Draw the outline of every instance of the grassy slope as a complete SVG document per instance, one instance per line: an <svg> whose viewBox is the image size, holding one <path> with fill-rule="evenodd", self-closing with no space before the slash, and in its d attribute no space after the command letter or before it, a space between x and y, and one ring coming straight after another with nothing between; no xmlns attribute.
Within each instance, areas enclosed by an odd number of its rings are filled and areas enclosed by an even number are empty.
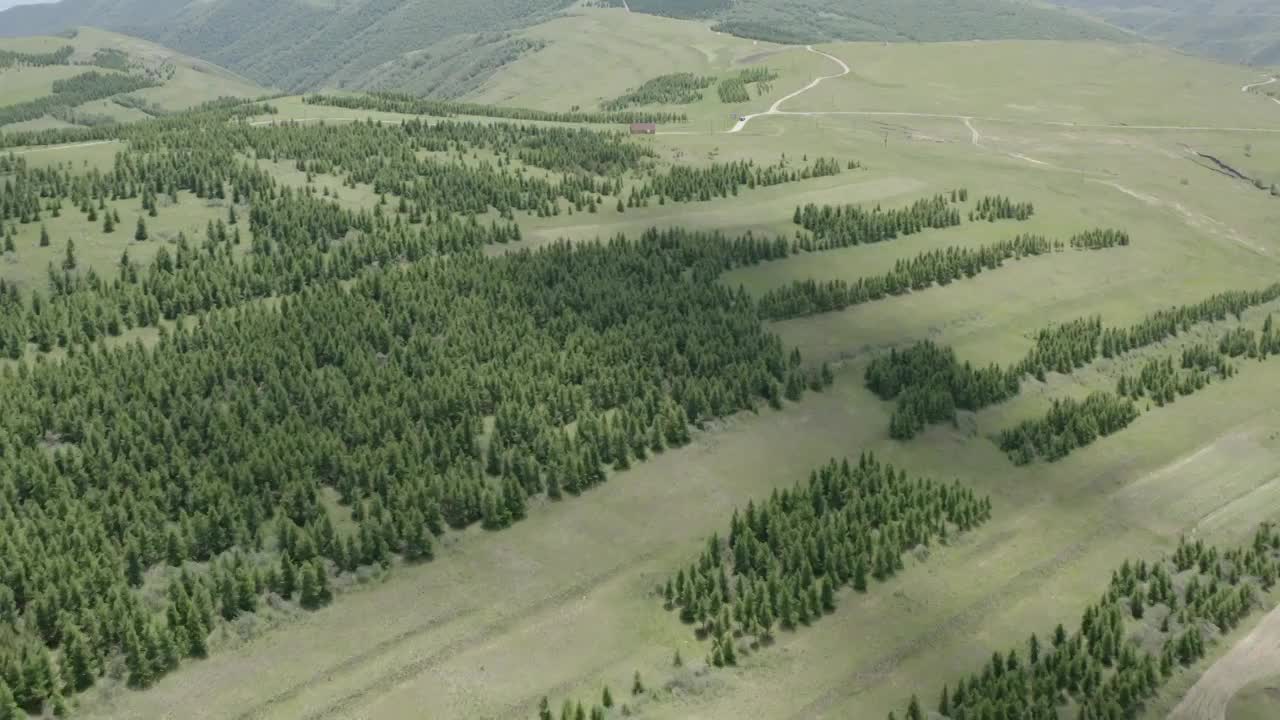
<svg viewBox="0 0 1280 720"><path fill-rule="evenodd" d="M386 74L388 66L402 62L405 55L459 35L507 30L535 22L571 4L572 0L484 0L462 4L446 0L355 0L340 3L324 2L237 0L189 0L180 3L167 0L68 0L53 6L15 9L0 17L0 34L22 35L55 32L69 26L88 25L117 30L148 39L235 70L263 84L290 89L309 89L322 86L363 87Z"/></svg>
<svg viewBox="0 0 1280 720"><path fill-rule="evenodd" d="M58 80L67 79L85 72L90 68L64 66L51 66L47 67L12 67L0 70L0 82L5 90L0 97L0 106L24 103L52 94L52 85ZM0 47L8 48L6 43L0 42Z"/></svg>
<svg viewBox="0 0 1280 720"><path fill-rule="evenodd" d="M1131 359L1032 386L1018 399L903 445L887 440L889 408L859 386L867 350L931 337L978 361L1016 359L1043 324L1095 312L1121 324L1158 307L1274 280L1280 259L1280 203L1187 160L1182 144L1265 138L1255 133L1069 127L1040 124L1061 116L1081 122L1274 123L1280 109L1239 91L1244 72L1190 59L1169 73L1167 55L1146 48L984 43L892 48L854 44L824 48L850 61L858 74L795 101L794 107L925 109L1022 118L1020 122L977 121L980 145L960 120L898 117L759 118L739 135L705 134L696 120L686 134L647 139L668 158L689 162L826 155L864 160L867 170L701 204L521 221L529 246L562 236L587 238L667 224L792 233L789 210L800 201L898 204L959 185L1036 201L1038 218L1026 225L976 226L815 257L802 256L729 276L756 290L809 274L862 274L929 246L986 242L1027 228L1058 235L1090 226L1118 226L1134 233L1133 248L1025 261L950 287L774 326L811 361L830 358L843 364L834 389L778 411L738 417L699 437L693 446L639 466L578 501L535 508L529 521L501 533L470 532L450 540L430 567L404 572L250 643L219 639L229 649L168 677L148 693L91 694L90 715L106 717L524 717L543 693L591 699L606 682L621 696L638 668L651 688L678 680L680 695L643 708L642 717L758 718L877 717L981 664L992 652L1075 616L1099 592L1118 557L1158 555L1186 531L1223 542L1238 540L1256 522L1277 515L1280 411L1260 388L1280 382L1280 364L1247 364L1238 378L1144 416L1126 431L1052 466L1012 467L982 435L1044 410L1051 398L1108 386ZM847 600L819 629L782 637L777 647L749 658L742 669L677 679L668 661L675 647L696 666L706 649L648 594L654 583L691 557L706 534L723 528L732 507L799 479L825 457L873 449L914 472L958 479L994 496L995 520L985 528L864 598ZM596 10L542 29L552 43L542 53L562 53L582 71L558 90L535 68L504 69L481 93L516 103L556 107L611 96L653 73L724 68L757 46L689 25ZM795 50L775 59L785 71L777 92L802 86L829 61ZM1015 75L1011 68L1058 66L1095 74L1073 85L1061 73Z"/></svg>
<svg viewBox="0 0 1280 720"><path fill-rule="evenodd" d="M234 73L197 58L190 57L148 41L116 33L85 27L78 29L73 38L38 36L19 38L0 38L0 48L21 51L50 51L66 45L75 47L72 63L90 62L96 51L110 48L128 53L130 60L151 67L172 66L175 73L160 86L136 91L135 95L165 110L181 110L223 96L256 97L268 94L268 90ZM75 76L88 71L113 72L102 68L70 65L33 68L25 67L0 70L0 79L6 91L0 99L0 105L27 101L51 94L53 81ZM108 99L77 106L76 111L110 116L121 122L143 119L148 116L137 110L119 106ZM44 125L21 124L21 129L33 129L56 121L46 118L36 122Z"/></svg>

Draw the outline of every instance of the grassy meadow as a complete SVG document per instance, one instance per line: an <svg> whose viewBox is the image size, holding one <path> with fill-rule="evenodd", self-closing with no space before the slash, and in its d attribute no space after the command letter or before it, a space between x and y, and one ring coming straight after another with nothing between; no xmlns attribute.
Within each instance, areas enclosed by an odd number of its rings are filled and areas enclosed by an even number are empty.
<svg viewBox="0 0 1280 720"><path fill-rule="evenodd" d="M468 99L548 109L595 105L664 72L726 73L764 63L780 72L769 93L740 108L721 104L713 87L691 106L687 125L647 139L666 162L701 164L746 159L762 164L829 157L863 164L836 176L741 192L734 198L542 218L518 216L526 247L674 226L794 236L793 209L803 203L899 206L955 188L1035 203L1032 220L979 223L735 270L720 281L755 295L799 279L855 279L932 248L982 245L1029 231L1060 239L1083 230L1114 227L1131 233L1131 247L1024 259L967 280L833 313L775 323L772 329L810 363L833 363L834 387L773 411L741 414L697 433L693 444L640 464L574 502L537 504L528 520L498 534L473 529L447 535L430 566L374 577L331 607L264 630L252 639L214 638L217 653L167 676L148 692L125 692L107 682L85 694L87 717L388 718L531 717L541 696L597 701L605 684L644 718L878 718L903 709L912 692L927 700L1000 650L1078 618L1123 558L1154 558L1170 551L1184 534L1224 543L1244 542L1258 522L1280 518L1280 412L1271 389L1280 384L1280 361L1242 362L1239 376L1142 415L1131 427L1052 464L1014 467L987 436L1046 409L1052 399L1113 387L1119 374L1198 340L1214 342L1232 319L1124 358L1027 385L1019 397L901 443L887 437L891 409L861 384L866 362L882 349L932 338L976 363L1016 361L1030 348L1034 332L1052 323L1099 313L1107 325L1124 325L1160 308L1274 282L1280 269L1280 199L1196 162L1187 147L1238 159L1252 171L1276 177L1280 135L1246 128L1280 128L1280 107L1239 87L1257 73L1144 46L1015 42L821 46L853 69L784 105L787 111L928 113L949 116L881 115L765 116L732 135L730 112L760 112L834 66L815 53L716 34L707 25L606 10L582 9L524 32L548 45L495 75ZM863 596L842 593L838 610L814 629L780 633L776 644L742 658L738 668L703 672L708 647L663 606L654 586L694 558L711 532L724 533L734 508L805 479L811 467L867 449L916 475L958 480L993 499L994 518L981 528L909 561L907 570ZM180 231L194 238L227 208L184 196L148 221L152 242L132 242L137 203L120 204L122 225L108 238L70 207L48 222L52 247L37 248L39 225L20 226L16 257L0 262L0 278L34 285L72 236L83 262L108 275L125 247L140 262ZM285 97L271 120L401 120L406 116L308 105ZM109 143L91 147L31 149L28 162L91 167L111 163ZM376 194L321 175L313 185L339 190L343 206L373 207ZM282 184L304 186L307 177L285 161L264 164ZM176 105L196 97L167 85L150 92ZM627 693L636 670L653 692L636 701ZM1280 303L1247 312L1242 322L1255 329ZM671 667L677 649L687 666Z"/></svg>

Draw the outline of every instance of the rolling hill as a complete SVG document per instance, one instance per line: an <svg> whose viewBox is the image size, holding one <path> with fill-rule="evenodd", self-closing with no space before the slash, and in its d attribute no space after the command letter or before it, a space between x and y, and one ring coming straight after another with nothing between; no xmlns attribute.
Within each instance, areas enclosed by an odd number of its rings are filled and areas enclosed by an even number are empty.
<svg viewBox="0 0 1280 720"><path fill-rule="evenodd" d="M248 79L213 64L136 37L86 27L76 29L59 36L34 36L17 39L0 39L0 50L28 55L54 53L63 48L70 48L70 54L54 65L32 66L26 62L0 69L0 81L6 86L6 94L0 100L0 110L49 98L56 94L57 83L90 73L105 77L124 75L140 78L144 87L127 92L113 92L110 87L50 104L50 112L40 113L37 109L24 114L31 119L6 125L6 129L37 129L74 124L101 124L132 121L185 109L222 97L258 97L269 93L268 89Z"/></svg>
<svg viewBox="0 0 1280 720"><path fill-rule="evenodd" d="M1082 10L1114 24L1177 48L1234 62L1264 66L1280 65L1280 7L1270 0L1056 0L1057 4Z"/></svg>
<svg viewBox="0 0 1280 720"><path fill-rule="evenodd" d="M397 64L425 63L422 57L407 55L452 39L456 42L476 33L498 33L538 22L568 6L572 0L482 0L461 4L438 0L363 0L339 3L328 0L265 2L254 0L227 0L172 2L165 0L65 0L54 5L17 7L0 16L0 35L16 36L55 33L71 26L90 25L141 37L234 70L262 84L292 90L332 87L360 89L381 86L380 78L395 77Z"/></svg>
<svg viewBox="0 0 1280 720"><path fill-rule="evenodd" d="M1012 0L733 0L638 0L629 4L631 10L682 18L718 18L718 30L749 38L794 43L842 41L942 41L984 39L1040 39L1063 40L1095 39L1122 40L1127 34L1102 22L1058 9Z"/></svg>
<svg viewBox="0 0 1280 720"><path fill-rule="evenodd" d="M255 0L65 0L56 4L13 8L0 17L0 35L14 36L55 33L74 26L90 25L144 38L223 66L265 85L294 91L324 88L403 91L456 98L482 85L496 69L541 48L515 33L550 19L576 4L571 0L480 0L459 5L443 0L288 0L266 3ZM1125 33L1103 23L1061 10L1010 0L786 0L782 3L763 0L638 0L630 4L632 11L681 18L709 18L718 22L718 29L735 35L778 42L869 41L934 41L980 39L1123 39ZM622 0L606 0L605 4L622 5Z"/></svg>

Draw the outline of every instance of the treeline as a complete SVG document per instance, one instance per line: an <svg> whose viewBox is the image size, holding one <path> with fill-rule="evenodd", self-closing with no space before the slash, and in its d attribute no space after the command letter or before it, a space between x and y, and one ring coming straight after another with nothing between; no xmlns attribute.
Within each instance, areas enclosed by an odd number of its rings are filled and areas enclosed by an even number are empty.
<svg viewBox="0 0 1280 720"><path fill-rule="evenodd" d="M996 442L1016 465L1025 465L1039 458L1051 462L1061 459L1074 450L1127 427L1139 414L1138 408L1130 399L1096 391L1081 402L1071 398L1054 400L1051 408L1043 418L1025 421L1014 427L1000 432Z"/></svg>
<svg viewBox="0 0 1280 720"><path fill-rule="evenodd" d="M1196 324L1223 320L1233 316L1238 319L1246 309L1280 299L1280 282L1258 291L1230 291L1215 295L1197 304L1180 306L1154 313L1129 328L1109 329L1103 332L1101 339L1101 354L1108 358L1121 355L1131 350L1153 344L1172 337Z"/></svg>
<svg viewBox="0 0 1280 720"><path fill-rule="evenodd" d="M229 122L265 114L275 115L279 110L274 106L264 102L228 97L204 102L193 108L175 113L163 122L152 122L140 124L123 124L111 127L83 128L57 128L23 131L7 131L0 134L0 149L20 147L53 145L106 140L126 140L139 135L149 135L165 127L170 128L217 120Z"/></svg>
<svg viewBox="0 0 1280 720"><path fill-rule="evenodd" d="M683 622L695 625L700 636L712 638L709 665L734 665L745 644L769 643L775 627L790 630L811 624L836 609L838 596L846 586L861 594L867 591L872 580L883 581L904 568L902 554L972 529L990 519L991 503L956 482L949 485L922 478L910 479L905 472L864 453L856 464L833 460L811 472L808 482L775 492L768 500L733 512L726 541L713 534L699 558L666 582L662 589L667 609L678 609Z"/></svg>
<svg viewBox="0 0 1280 720"><path fill-rule="evenodd" d="M800 248L809 251L826 250L894 239L901 235L910 235L929 228L944 228L961 225L961 216L959 210L951 206L943 194L914 201L909 207L886 210L877 205L872 211L857 205L840 206L808 204L796 207L792 222L813 233L812 239L802 238Z"/></svg>
<svg viewBox="0 0 1280 720"><path fill-rule="evenodd" d="M958 409L974 411L1017 395L1020 389L1019 374L993 365L978 370L967 362L960 364L952 348L937 345L931 341L924 341L904 350L892 349L889 354L877 357L869 364L865 373L865 385L883 400L897 400L897 405L890 423L890 436L903 441L915 436L929 424L955 420Z"/></svg>
<svg viewBox="0 0 1280 720"><path fill-rule="evenodd" d="M1019 235L1012 239L974 248L956 246L923 252L910 259L899 259L892 270L882 275L859 278L851 283L839 279L819 283L815 280L795 281L790 285L769 290L759 298L760 315L765 319L779 320L841 310L851 306L926 289L934 285L947 285L956 280L973 277L985 271L1001 267L1005 261L1063 251L1062 241L1050 241L1038 235Z"/></svg>
<svg viewBox="0 0 1280 720"><path fill-rule="evenodd" d="M0 125L26 121L69 110L81 104L158 85L150 80L130 75L91 71L70 78L54 81L51 95L21 103L0 107Z"/></svg>
<svg viewBox="0 0 1280 720"><path fill-rule="evenodd" d="M1117 384L1117 394L1137 400L1147 396L1159 406L1174 402L1180 396L1190 395L1211 383L1214 378L1229 379L1237 372L1230 360L1234 358L1263 359L1280 352L1280 337L1273 330L1272 317L1268 315L1260 336L1252 329L1241 327L1226 331L1221 338L1216 349L1201 342L1182 351L1179 364L1172 356L1148 361L1136 375L1123 374Z"/></svg>
<svg viewBox="0 0 1280 720"><path fill-rule="evenodd" d="M1073 717L1090 719L1139 717L1144 707L1177 672L1204 657L1213 640L1227 634L1259 606L1259 593L1271 591L1280 567L1280 534L1270 525L1262 525L1249 546L1224 550L1182 538L1173 556L1154 562L1127 560L1112 572L1111 581L1099 601L1086 608L1077 627L1069 631L1060 624L1042 639L1033 633L1024 645L994 654L981 670L959 680L955 686L943 685L935 710L943 720L979 720L998 717L1055 720L1069 706ZM933 716L913 694L905 712L906 720L920 720Z"/></svg>
<svg viewBox="0 0 1280 720"><path fill-rule="evenodd" d="M1043 329L1039 332L1034 346L1019 366L1022 371L1044 381L1047 372L1069 373L1102 357L1111 358L1172 338L1200 323L1221 321L1233 316L1238 318L1245 310L1280 298L1280 283L1257 291L1233 291L1217 294L1199 303L1180 306L1152 313L1128 328L1104 328L1099 317L1080 319ZM1114 244L1123 245L1120 239L1128 239L1122 236Z"/></svg>
<svg viewBox="0 0 1280 720"><path fill-rule="evenodd" d="M765 66L758 66L742 70L736 75L721 79L718 85L717 90L722 103L741 103L748 102L751 98L749 85L757 84L758 93L763 94L765 90L760 84L767 84L778 77L777 73Z"/></svg>
<svg viewBox="0 0 1280 720"><path fill-rule="evenodd" d="M659 104L690 104L702 99L702 91L716 82L714 77L696 75L692 73L684 72L659 76L649 80L636 89L616 98L601 103L601 109L607 112L617 112L633 106Z"/></svg>
<svg viewBox="0 0 1280 720"><path fill-rule="evenodd" d="M658 197L662 203L668 198L677 202L708 201L717 197L723 198L736 195L741 188L751 189L816 178L836 175L841 172L840 163L833 158L817 158L812 163L796 168L784 160L773 165L758 166L753 159L723 163L714 163L704 168L681 164L672 166L666 173L656 174L642 185L632 188L627 207L643 206L647 198Z"/></svg>
<svg viewBox="0 0 1280 720"><path fill-rule="evenodd" d="M381 92L358 95L332 95L314 94L302 98L306 104L385 112L443 117L465 116L498 118L512 120L599 124L625 124L646 122L667 123L687 123L687 115L656 111L574 112L550 111L429 99L407 94Z"/></svg>
<svg viewBox="0 0 1280 720"><path fill-rule="evenodd" d="M55 51L47 53L27 53L0 49L0 69L19 65L35 67L41 67L67 64L74 51L72 46L68 45L62 47Z"/></svg>
<svg viewBox="0 0 1280 720"><path fill-rule="evenodd" d="M1118 246L1129 246L1130 238L1126 231L1111 229L1096 229L1073 235L1070 239L1070 244L1072 248L1090 250L1106 249Z"/></svg>
<svg viewBox="0 0 1280 720"><path fill-rule="evenodd" d="M1015 202L1004 196L986 196L979 200L969 214L969 221L985 221L994 222L998 220L1009 219L1022 221L1030 218L1034 213L1034 205L1029 202Z"/></svg>
<svg viewBox="0 0 1280 720"><path fill-rule="evenodd" d="M1104 328L1100 317L1083 318L1041 329L1033 346L1023 360L1006 370L994 365L982 372L960 363L951 350L927 341L873 360L867 369L866 384L883 399L899 401L890 425L890 435L898 439L910 439L930 423L954 421L956 408L974 411L1017 395L1022 377L1033 376L1043 381L1049 371L1068 374L1097 360L1109 337L1138 337L1154 343L1198 323L1217 321L1280 297L1280 285L1257 291L1234 291L1215 295L1201 303L1156 312L1126 331ZM1104 394L1083 403L1072 401L1057 403L1046 417L1003 432L996 441L1020 464L1039 457L1057 459L1074 449L1130 423L1137 413L1117 425L1116 419L1130 414L1129 400ZM1275 333L1267 319L1265 347L1276 348ZM1256 343L1260 355L1263 341ZM1197 388L1195 379L1187 387Z"/></svg>
<svg viewBox="0 0 1280 720"><path fill-rule="evenodd" d="M275 202L252 205L252 259L236 265L225 243L158 256L146 273L158 288L196 281L225 308L162 332L153 349L136 342L113 349L91 344L56 363L19 364L0 373L0 631L11 639L0 648L0 676L33 714L97 682L109 658L124 653L131 685L144 687L188 657L203 654L210 630L270 602L313 607L329 601L331 578L365 567L431 559L440 534L475 524L498 530L525 517L530 497L562 498L582 492L651 455L689 442L692 423L784 400L830 382L830 370L808 370L762 327L750 299L705 278L718 267L786 254L787 243L670 231L486 258L464 237L446 259L413 244L424 232L383 218L362 229L348 228L333 204L282 191ZM224 296L243 272L282 295L277 307L243 303L241 295ZM487 227L454 219L434 225L438 244ZM320 498L325 487L334 491L357 529L342 531ZM346 263L368 268L350 283L335 282ZM159 565L175 568L161 580L150 571Z"/></svg>

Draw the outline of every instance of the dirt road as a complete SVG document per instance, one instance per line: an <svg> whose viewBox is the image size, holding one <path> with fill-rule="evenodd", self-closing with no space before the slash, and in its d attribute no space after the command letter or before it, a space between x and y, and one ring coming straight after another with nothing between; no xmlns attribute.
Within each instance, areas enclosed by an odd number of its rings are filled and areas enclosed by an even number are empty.
<svg viewBox="0 0 1280 720"><path fill-rule="evenodd" d="M842 60L830 54L816 50L811 45L806 47L807 51L826 57L839 65L843 71L834 75L823 76L816 78L806 86L778 100L766 111L749 115L742 117L728 133L732 134L740 132L753 119L764 116L792 113L782 113L781 107L784 103L816 87L824 81L848 75L851 71L850 67Z"/></svg>
<svg viewBox="0 0 1280 720"><path fill-rule="evenodd" d="M1253 88L1269 85L1277 82L1277 77L1272 77L1265 81L1246 85L1242 87L1241 91L1245 93L1249 92Z"/></svg>
<svg viewBox="0 0 1280 720"><path fill-rule="evenodd" d="M1167 720L1225 720L1225 711L1231 699L1238 691L1256 680L1280 673L1280 606L1267 614L1253 631L1210 667L1169 716Z"/></svg>

